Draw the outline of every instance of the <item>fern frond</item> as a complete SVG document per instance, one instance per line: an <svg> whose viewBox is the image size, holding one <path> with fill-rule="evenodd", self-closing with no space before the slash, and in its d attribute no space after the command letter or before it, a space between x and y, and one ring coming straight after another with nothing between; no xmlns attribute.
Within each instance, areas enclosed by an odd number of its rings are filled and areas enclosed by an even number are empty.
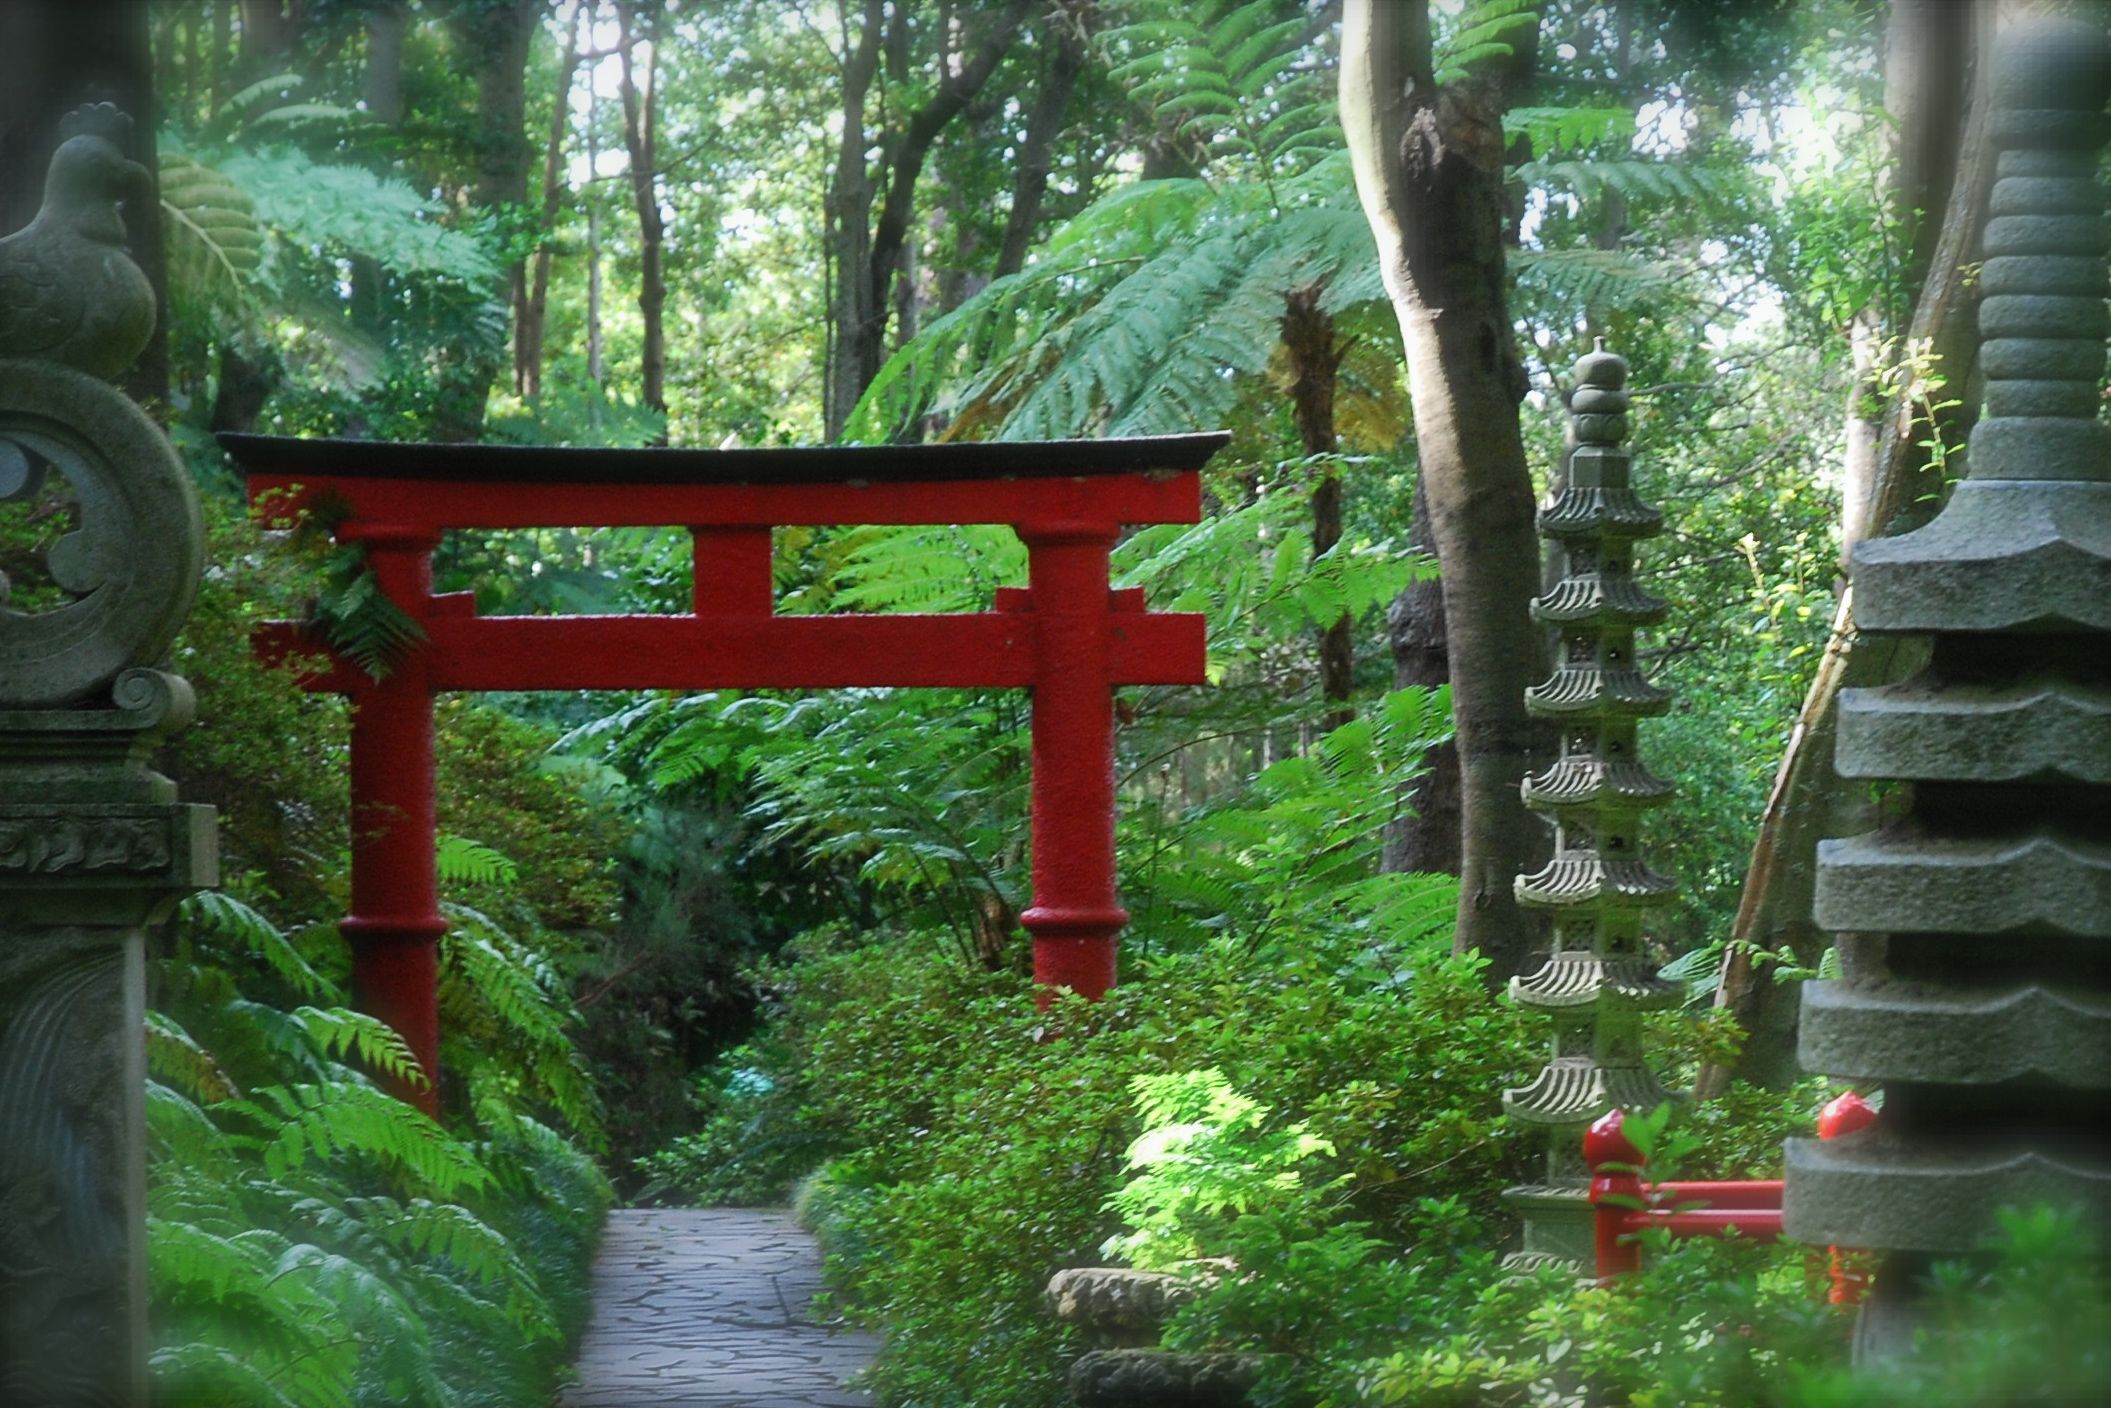
<svg viewBox="0 0 2111 1408"><path fill-rule="evenodd" d="M159 203L168 237L170 278L176 294L206 307L239 301L248 296L261 260L264 238L251 198L224 174L177 150L168 150L158 155Z"/></svg>
<svg viewBox="0 0 2111 1408"><path fill-rule="evenodd" d="M344 1079L329 1082L267 1087L254 1093L250 1099L225 1102L218 1108L247 1116L266 1131L262 1151L266 1168L280 1178L312 1158L330 1159L350 1154L369 1158L406 1181L407 1186L447 1200L489 1184L490 1176L471 1152L427 1116L365 1081Z"/></svg>
<svg viewBox="0 0 2111 1408"><path fill-rule="evenodd" d="M381 589L378 580L368 568L356 543L337 551L327 569L325 590L317 596L311 614L311 624L333 649L365 671L376 683L385 679L414 646L426 639L423 627Z"/></svg>
<svg viewBox="0 0 2111 1408"><path fill-rule="evenodd" d="M179 1080L194 1094L208 1101L237 1097L240 1092L212 1055L196 1042L172 1017L160 1012L148 1012L146 1022L147 1071L157 1078Z"/></svg>
<svg viewBox="0 0 2111 1408"><path fill-rule="evenodd" d="M274 973L303 997L331 1002L341 994L296 950L276 924L250 906L221 891L203 891L184 900L179 908L179 919L206 932L234 940L264 959Z"/></svg>
<svg viewBox="0 0 2111 1408"><path fill-rule="evenodd" d="M1506 137L1525 137L1534 153L1543 157L1557 150L1577 150L1616 141L1624 148L1635 132L1635 113L1624 107L1553 107L1513 107L1504 112L1502 120Z"/></svg>
<svg viewBox="0 0 2111 1408"><path fill-rule="evenodd" d="M518 880L518 866L511 858L481 842L453 835L443 835L438 838L436 849L437 878L444 884L511 885Z"/></svg>
<svg viewBox="0 0 2111 1408"><path fill-rule="evenodd" d="M403 1036L382 1020L348 1008L303 1006L289 1014L319 1050L333 1057L350 1059L389 1078L422 1089L431 1082Z"/></svg>

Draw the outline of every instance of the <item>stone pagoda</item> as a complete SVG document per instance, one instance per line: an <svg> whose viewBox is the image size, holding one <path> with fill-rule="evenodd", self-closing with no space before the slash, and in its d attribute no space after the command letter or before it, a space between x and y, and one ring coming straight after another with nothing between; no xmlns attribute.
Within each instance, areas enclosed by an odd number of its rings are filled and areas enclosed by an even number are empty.
<svg viewBox="0 0 2111 1408"><path fill-rule="evenodd" d="M1642 860L1639 833L1643 813L1668 801L1673 788L1642 764L1636 746L1639 720L1666 711L1670 696L1647 681L1635 662L1635 631L1663 619L1668 606L1639 586L1632 575L1635 544L1660 532L1661 515L1638 498L1630 485L1625 361L1601 348L1576 363L1565 483L1539 514L1540 531L1563 557L1563 576L1531 606L1535 619L1559 632L1559 661L1547 682L1527 692L1528 711L1560 728L1559 758L1522 785L1527 805L1551 819L1556 835L1554 856L1543 869L1515 881L1518 901L1552 916L1552 951L1542 967L1510 985L1516 1001L1553 1019L1552 1059L1531 1084L1503 1093L1506 1113L1544 1130L1548 1150L1545 1182L1509 1190L1505 1200L1525 1218L1525 1243L1512 1265L1590 1264L1593 1228L1579 1141L1588 1124L1611 1108L1642 1111L1668 1098L1641 1056L1640 1025L1643 1011L1679 1001L1678 985L1659 979L1642 946L1642 917L1675 895L1677 883Z"/></svg>
<svg viewBox="0 0 2111 1408"><path fill-rule="evenodd" d="M1809 1070L1885 1084L1884 1110L1872 1128L1835 1141L1789 1140L1784 1220L1791 1238L1885 1252L1858 1334L1858 1357L1884 1357L1909 1341L1922 1274L1931 1259L1983 1248L2002 1206L2081 1204L2101 1229L2111 1221L2111 743L2111 440L2098 416L2106 337L2106 222L2097 172L2111 78L2111 44L2094 24L2047 20L2012 29L1996 54L1990 136L1999 151L1981 282L1986 414L1970 438L1970 475L1928 527L1857 547L1851 569L1861 630L1929 637L1931 663L1907 683L1843 694L1836 757L1845 778L1912 783L1904 815L1877 832L1821 845L1815 915L1823 928L1855 936L1845 979L1804 986L1798 1055Z"/></svg>

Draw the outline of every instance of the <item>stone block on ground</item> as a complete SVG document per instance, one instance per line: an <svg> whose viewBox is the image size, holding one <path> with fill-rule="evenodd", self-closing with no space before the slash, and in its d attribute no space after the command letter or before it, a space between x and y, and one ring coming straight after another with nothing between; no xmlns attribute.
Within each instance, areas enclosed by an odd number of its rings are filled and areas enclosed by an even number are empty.
<svg viewBox="0 0 2111 1408"><path fill-rule="evenodd" d="M1241 1408L1258 1376L1259 1362L1257 1356L1228 1353L1182 1353L1150 1349L1124 1348L1091 1351L1074 1362L1070 1375L1070 1391L1078 1408Z"/></svg>
<svg viewBox="0 0 2111 1408"><path fill-rule="evenodd" d="M1077 1327L1094 1346L1106 1348L1155 1346L1166 1321L1197 1294L1197 1286L1179 1276L1112 1267L1089 1267L1064 1270L1053 1276L1046 1291L1051 1310L1057 1321Z"/></svg>

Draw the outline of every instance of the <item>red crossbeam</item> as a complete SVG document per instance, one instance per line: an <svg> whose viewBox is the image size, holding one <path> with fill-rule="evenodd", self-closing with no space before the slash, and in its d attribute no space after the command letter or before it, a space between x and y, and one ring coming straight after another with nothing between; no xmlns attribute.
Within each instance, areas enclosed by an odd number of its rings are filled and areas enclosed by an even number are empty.
<svg viewBox="0 0 2111 1408"><path fill-rule="evenodd" d="M1140 592L1109 589L1108 554L1125 524L1197 522L1201 508L1198 469L1226 436L1045 444L726 452L540 450L222 437L246 473L259 514L279 523L313 512L343 541L361 543L381 590L422 628L424 639L380 682L331 654L291 622L268 623L255 642L267 657L312 657L306 687L352 697L352 940L356 999L403 1034L428 1074L438 1071L434 946L443 930L434 875L432 695L449 691L947 686L1032 689L1032 903L1019 920L1034 938L1036 980L1097 998L1115 981L1115 936L1127 920L1114 889L1114 686L1202 683L1206 666L1202 617L1146 612ZM779 525L1010 524L1028 548L1029 587L1000 591L995 611L952 615L777 616L773 610L771 529ZM430 556L446 530L686 525L695 540L692 613L675 616L478 617L469 593L433 594ZM435 1090L403 1092L432 1111Z"/></svg>
<svg viewBox="0 0 2111 1408"><path fill-rule="evenodd" d="M1596 1275L1602 1282L1640 1269L1637 1234L1656 1227L1675 1237L1738 1235L1766 1243L1781 1238L1784 1183L1776 1180L1646 1182L1642 1176L1645 1156L1624 1133L1624 1112L1615 1108L1590 1126L1583 1140L1584 1158L1593 1175L1588 1195L1594 1211ZM1816 1131L1825 1140L1866 1129L1876 1119L1876 1111L1851 1090L1832 1100L1819 1115ZM1867 1278L1854 1253L1829 1248L1830 1300L1832 1304L1858 1304Z"/></svg>

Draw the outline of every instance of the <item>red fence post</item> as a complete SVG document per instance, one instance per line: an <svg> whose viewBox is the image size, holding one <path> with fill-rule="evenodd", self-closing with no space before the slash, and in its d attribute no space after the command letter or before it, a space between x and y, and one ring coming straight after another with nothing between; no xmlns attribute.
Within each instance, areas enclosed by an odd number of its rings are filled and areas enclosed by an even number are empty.
<svg viewBox="0 0 2111 1408"><path fill-rule="evenodd" d="M1117 530L1104 523L1025 524L1017 530L1029 549L1029 598L1034 621L1036 662L1032 709L1031 781L1032 905L1019 918L1034 940L1034 980L1050 989L1064 987L1096 1000L1116 982L1116 935L1129 919L1116 896L1113 702L1109 671L1109 555Z"/></svg>
<svg viewBox="0 0 2111 1408"><path fill-rule="evenodd" d="M359 1009L387 1023L404 1038L428 1078L423 1088L398 1088L396 1093L430 1115L438 1106L437 943L447 926L439 912L436 875L433 711L423 647L413 647L384 680L360 684L351 697L351 911L341 927L352 949L352 988ZM352 524L343 536L366 545L367 561L384 593L398 606L421 620L431 593L430 555L439 537L427 531Z"/></svg>
<svg viewBox="0 0 2111 1408"><path fill-rule="evenodd" d="M1859 1306L1866 1292L1869 1279L1867 1254L1830 1246L1828 1250L1829 1288L1828 1303L1838 1306ZM1816 1132L1819 1140L1829 1140L1847 1135L1872 1125L1878 1118L1878 1111L1851 1089L1835 1098L1822 1108L1817 1120Z"/></svg>
<svg viewBox="0 0 2111 1408"><path fill-rule="evenodd" d="M1584 1136L1584 1157L1593 1175L1588 1194L1594 1215L1595 1273L1600 1283L1640 1269L1640 1253L1630 1231L1645 1191L1639 1172L1645 1156L1623 1133L1624 1113L1616 1107L1593 1123Z"/></svg>

